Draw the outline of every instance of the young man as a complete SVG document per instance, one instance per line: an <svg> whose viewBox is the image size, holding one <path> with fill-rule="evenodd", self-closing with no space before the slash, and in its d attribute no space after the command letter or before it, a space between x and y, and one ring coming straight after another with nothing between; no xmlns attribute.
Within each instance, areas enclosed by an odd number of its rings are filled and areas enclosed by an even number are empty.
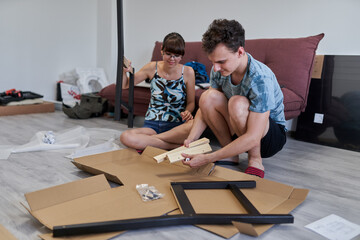
<svg viewBox="0 0 360 240"><path fill-rule="evenodd" d="M188 159L182 163L191 167L198 167L207 163L227 158L232 158L234 162L238 162L238 154L248 152L248 167L244 172L264 178L264 167L262 163L262 158L270 157L281 150L286 141L283 95L274 73L264 64L256 60L245 51L245 31L239 22L233 20L219 19L213 21L203 36L203 48L213 64L210 79L210 89L202 94L199 105L200 107L197 113L191 130L183 145L188 146L191 141L197 140L208 125L223 147L219 150L208 154L189 155L183 154Z"/></svg>

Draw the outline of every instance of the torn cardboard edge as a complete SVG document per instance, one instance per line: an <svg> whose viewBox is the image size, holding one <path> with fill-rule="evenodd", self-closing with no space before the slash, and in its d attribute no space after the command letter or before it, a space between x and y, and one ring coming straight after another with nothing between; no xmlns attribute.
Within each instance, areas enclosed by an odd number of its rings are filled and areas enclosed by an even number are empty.
<svg viewBox="0 0 360 240"><path fill-rule="evenodd" d="M148 146L140 156L135 150L125 149L73 159L82 170L99 173L106 173L106 177L114 176L125 185L81 197L76 195L63 199L61 203L50 206L44 209L34 210L29 210L32 215L51 229L52 226L101 221L159 216L177 208L177 203L172 195L169 182L174 181L214 181L225 180L230 181L253 180L257 181L257 188L253 190L247 190L243 192L261 213L288 213L305 200L308 190L304 189L297 189L291 186L265 179L260 179L244 173L217 166L213 170L211 176L207 176L214 165L209 165L202 169L191 169L181 164L171 164L167 162L158 163L152 158L166 151ZM216 191L204 191L190 191L191 201L196 212L210 212L205 209L211 209L215 212L243 213L244 210L227 195L223 196ZM150 203L143 203L135 189L135 184L146 183L153 185L161 192L166 192L164 199L157 200ZM240 231L247 231L236 225L217 226L202 225L198 226L222 237L228 238ZM249 224L249 228L253 229L252 235L256 231L258 235L269 229L272 225L267 224L265 228L254 224ZM72 195L75 188L71 182L68 186L68 193L62 193ZM35 200L35 209L44 203L37 204L41 200ZM32 199L39 199L40 192L36 192L37 197L32 195ZM46 189L45 192L54 194L55 190ZM30 200L29 207L33 209L34 200ZM86 183L84 188L93 188L90 184ZM120 216L114 214L121 212ZM46 200L47 196L41 195Z"/></svg>
<svg viewBox="0 0 360 240"><path fill-rule="evenodd" d="M0 224L0 239L12 240L16 240L18 239L14 237L4 226Z"/></svg>

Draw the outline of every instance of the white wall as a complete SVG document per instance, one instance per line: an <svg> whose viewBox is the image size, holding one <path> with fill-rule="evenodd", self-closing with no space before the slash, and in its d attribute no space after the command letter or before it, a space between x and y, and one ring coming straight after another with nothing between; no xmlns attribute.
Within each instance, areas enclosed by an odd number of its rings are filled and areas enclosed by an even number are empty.
<svg viewBox="0 0 360 240"><path fill-rule="evenodd" d="M360 32L357 27L360 23L360 1L355 0L277 0L183 0L124 0L125 42L125 55L132 60L134 66L137 70L150 60L155 41L161 41L166 34L172 31L181 33L186 41L201 41L202 35L213 20L219 18L236 19L242 24L246 31L246 39L267 38L289 38L304 37L321 33L325 33L324 39L320 42L317 52L319 54L329 54L360 55ZM296 120L286 121L288 130L295 130Z"/></svg>
<svg viewBox="0 0 360 240"><path fill-rule="evenodd" d="M161 41L166 34L172 31L176 31L183 35L186 41L200 41L203 34L213 19L220 18L236 19L245 27L247 39L261 38L294 37L301 37L313 35L324 32L326 37L319 43L318 54L341 54L360 55L360 32L357 27L360 23L360 1L354 0L277 0L186 0L179 1L175 0L124 0L125 12L125 53L132 61L136 70L150 60L153 46L155 41Z"/></svg>
<svg viewBox="0 0 360 240"><path fill-rule="evenodd" d="M45 99L55 99L56 87L56 82L59 78L59 74L73 69L77 66L92 67L96 66L97 55L97 0L0 0L0 92L14 87L20 90L32 91L44 95Z"/></svg>
<svg viewBox="0 0 360 240"><path fill-rule="evenodd" d="M116 17L116 7L115 0L0 0L0 92L12 88L34 91L44 95L45 99L54 100L56 83L60 74L76 67L104 67L110 81L115 81L117 58ZM213 19L218 18L236 19L244 25L247 38L302 37L324 32L327 36L320 42L318 54L341 54L360 55L360 31L356 30L360 22L360 1L356 0L253 0L150 0L123 0L125 29L125 55L131 60L137 70L150 60L155 41L161 41L166 34L172 31L180 32L187 41L200 41L203 34Z"/></svg>
<svg viewBox="0 0 360 240"><path fill-rule="evenodd" d="M98 9L97 30L97 47L96 51L97 55L97 66L104 68L105 72L106 72L108 81L112 83L116 82L117 60L117 44L118 46L117 37L117 17L116 0L99 0L97 5Z"/></svg>

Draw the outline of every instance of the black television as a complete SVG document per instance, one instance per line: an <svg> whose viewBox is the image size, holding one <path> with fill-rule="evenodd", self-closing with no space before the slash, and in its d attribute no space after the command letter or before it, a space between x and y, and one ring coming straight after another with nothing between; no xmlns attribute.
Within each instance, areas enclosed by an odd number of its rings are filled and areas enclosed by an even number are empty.
<svg viewBox="0 0 360 240"><path fill-rule="evenodd" d="M360 56L332 55L324 55L322 74L320 79L312 79L310 85L307 106L305 112L301 113L297 120L296 130L292 135L295 139L320 144L356 151L360 152Z"/></svg>

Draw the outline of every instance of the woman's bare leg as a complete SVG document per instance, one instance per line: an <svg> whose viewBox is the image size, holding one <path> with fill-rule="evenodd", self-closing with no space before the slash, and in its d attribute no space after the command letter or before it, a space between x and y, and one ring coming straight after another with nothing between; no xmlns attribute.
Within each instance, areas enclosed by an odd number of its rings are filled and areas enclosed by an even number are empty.
<svg viewBox="0 0 360 240"><path fill-rule="evenodd" d="M168 131L155 135L154 137L159 139L163 141L164 143L169 145L169 147L165 149L171 149L183 145L184 141L188 136L189 134L194 120L191 120L178 126Z"/></svg>
<svg viewBox="0 0 360 240"><path fill-rule="evenodd" d="M192 124L193 120L192 120L180 125L168 131L158 134L154 130L150 128L140 128L128 130L122 133L120 137L120 140L126 147L142 150L146 148L147 146L151 146L163 149L172 149L181 146L188 135L191 129Z"/></svg>

